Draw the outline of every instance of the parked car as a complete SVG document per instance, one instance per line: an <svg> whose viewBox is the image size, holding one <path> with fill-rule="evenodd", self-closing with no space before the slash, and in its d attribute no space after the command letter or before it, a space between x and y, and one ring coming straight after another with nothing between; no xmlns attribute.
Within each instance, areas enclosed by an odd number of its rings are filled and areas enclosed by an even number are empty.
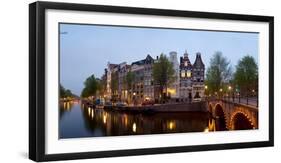
<svg viewBox="0 0 281 163"><path fill-rule="evenodd" d="M123 107L129 105L125 102L118 102L114 105L118 107Z"/></svg>

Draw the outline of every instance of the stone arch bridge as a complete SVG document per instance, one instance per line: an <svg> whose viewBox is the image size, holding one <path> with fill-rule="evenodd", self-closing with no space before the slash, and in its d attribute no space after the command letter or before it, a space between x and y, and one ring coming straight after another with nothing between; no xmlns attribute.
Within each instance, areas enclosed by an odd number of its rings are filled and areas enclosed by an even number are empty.
<svg viewBox="0 0 281 163"><path fill-rule="evenodd" d="M253 129L257 129L258 127L258 108L259 107L250 105L242 104L230 101L217 99L215 100L211 100L207 101L208 109L215 121L216 130L234 130Z"/></svg>

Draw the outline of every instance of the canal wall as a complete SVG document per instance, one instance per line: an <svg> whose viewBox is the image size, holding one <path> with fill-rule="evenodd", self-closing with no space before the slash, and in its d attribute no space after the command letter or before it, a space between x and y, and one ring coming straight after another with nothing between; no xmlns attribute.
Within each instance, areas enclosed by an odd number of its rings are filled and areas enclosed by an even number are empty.
<svg viewBox="0 0 281 163"><path fill-rule="evenodd" d="M134 106L116 107L106 107L105 105L104 109L109 110L117 111L132 112L156 112L154 113L161 112L206 112L208 111L207 104L206 102L196 102L192 103L179 103L167 104L163 104L147 106Z"/></svg>

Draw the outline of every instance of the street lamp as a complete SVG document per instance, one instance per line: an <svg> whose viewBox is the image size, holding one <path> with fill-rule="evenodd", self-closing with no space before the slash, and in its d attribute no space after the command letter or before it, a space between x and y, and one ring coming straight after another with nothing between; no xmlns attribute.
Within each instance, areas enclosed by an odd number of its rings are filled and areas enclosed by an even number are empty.
<svg viewBox="0 0 281 163"><path fill-rule="evenodd" d="M240 104L240 92L238 92L238 98Z"/></svg>
<svg viewBox="0 0 281 163"><path fill-rule="evenodd" d="M233 88L230 86L227 88L230 90Z"/></svg>
<svg viewBox="0 0 281 163"><path fill-rule="evenodd" d="M134 105L136 105L136 97L135 99L136 92L133 92L133 99L134 103L133 101Z"/></svg>
<svg viewBox="0 0 281 163"><path fill-rule="evenodd" d="M219 90L221 99L222 99L222 91L223 91L221 87Z"/></svg>
<svg viewBox="0 0 281 163"><path fill-rule="evenodd" d="M208 87L209 86L205 85L205 95L206 101L208 96L207 91Z"/></svg>
<svg viewBox="0 0 281 163"><path fill-rule="evenodd" d="M230 101L230 96L232 88L229 84L228 88L229 92L229 99Z"/></svg>

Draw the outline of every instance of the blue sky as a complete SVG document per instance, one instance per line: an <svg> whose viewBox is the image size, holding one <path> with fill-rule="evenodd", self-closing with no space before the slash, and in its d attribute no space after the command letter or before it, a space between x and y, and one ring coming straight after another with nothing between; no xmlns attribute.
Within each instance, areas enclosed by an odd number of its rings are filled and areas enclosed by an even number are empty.
<svg viewBox="0 0 281 163"><path fill-rule="evenodd" d="M258 33L253 33L208 31L192 30L166 29L126 27L106 26L67 24L60 24L60 55L60 82L65 88L69 89L75 94L80 95L83 85L84 80L93 73L97 77L101 77L108 62L115 63L120 63L125 61L129 64L132 62L143 59L149 54L154 58L162 53L167 54L171 51L176 51L178 54L178 61L185 51L188 52L190 61L194 63L196 52L200 52L206 68L209 66L210 59L216 51L221 51L225 57L229 59L234 69L239 59L248 54L254 57L257 63L258 61Z"/></svg>

